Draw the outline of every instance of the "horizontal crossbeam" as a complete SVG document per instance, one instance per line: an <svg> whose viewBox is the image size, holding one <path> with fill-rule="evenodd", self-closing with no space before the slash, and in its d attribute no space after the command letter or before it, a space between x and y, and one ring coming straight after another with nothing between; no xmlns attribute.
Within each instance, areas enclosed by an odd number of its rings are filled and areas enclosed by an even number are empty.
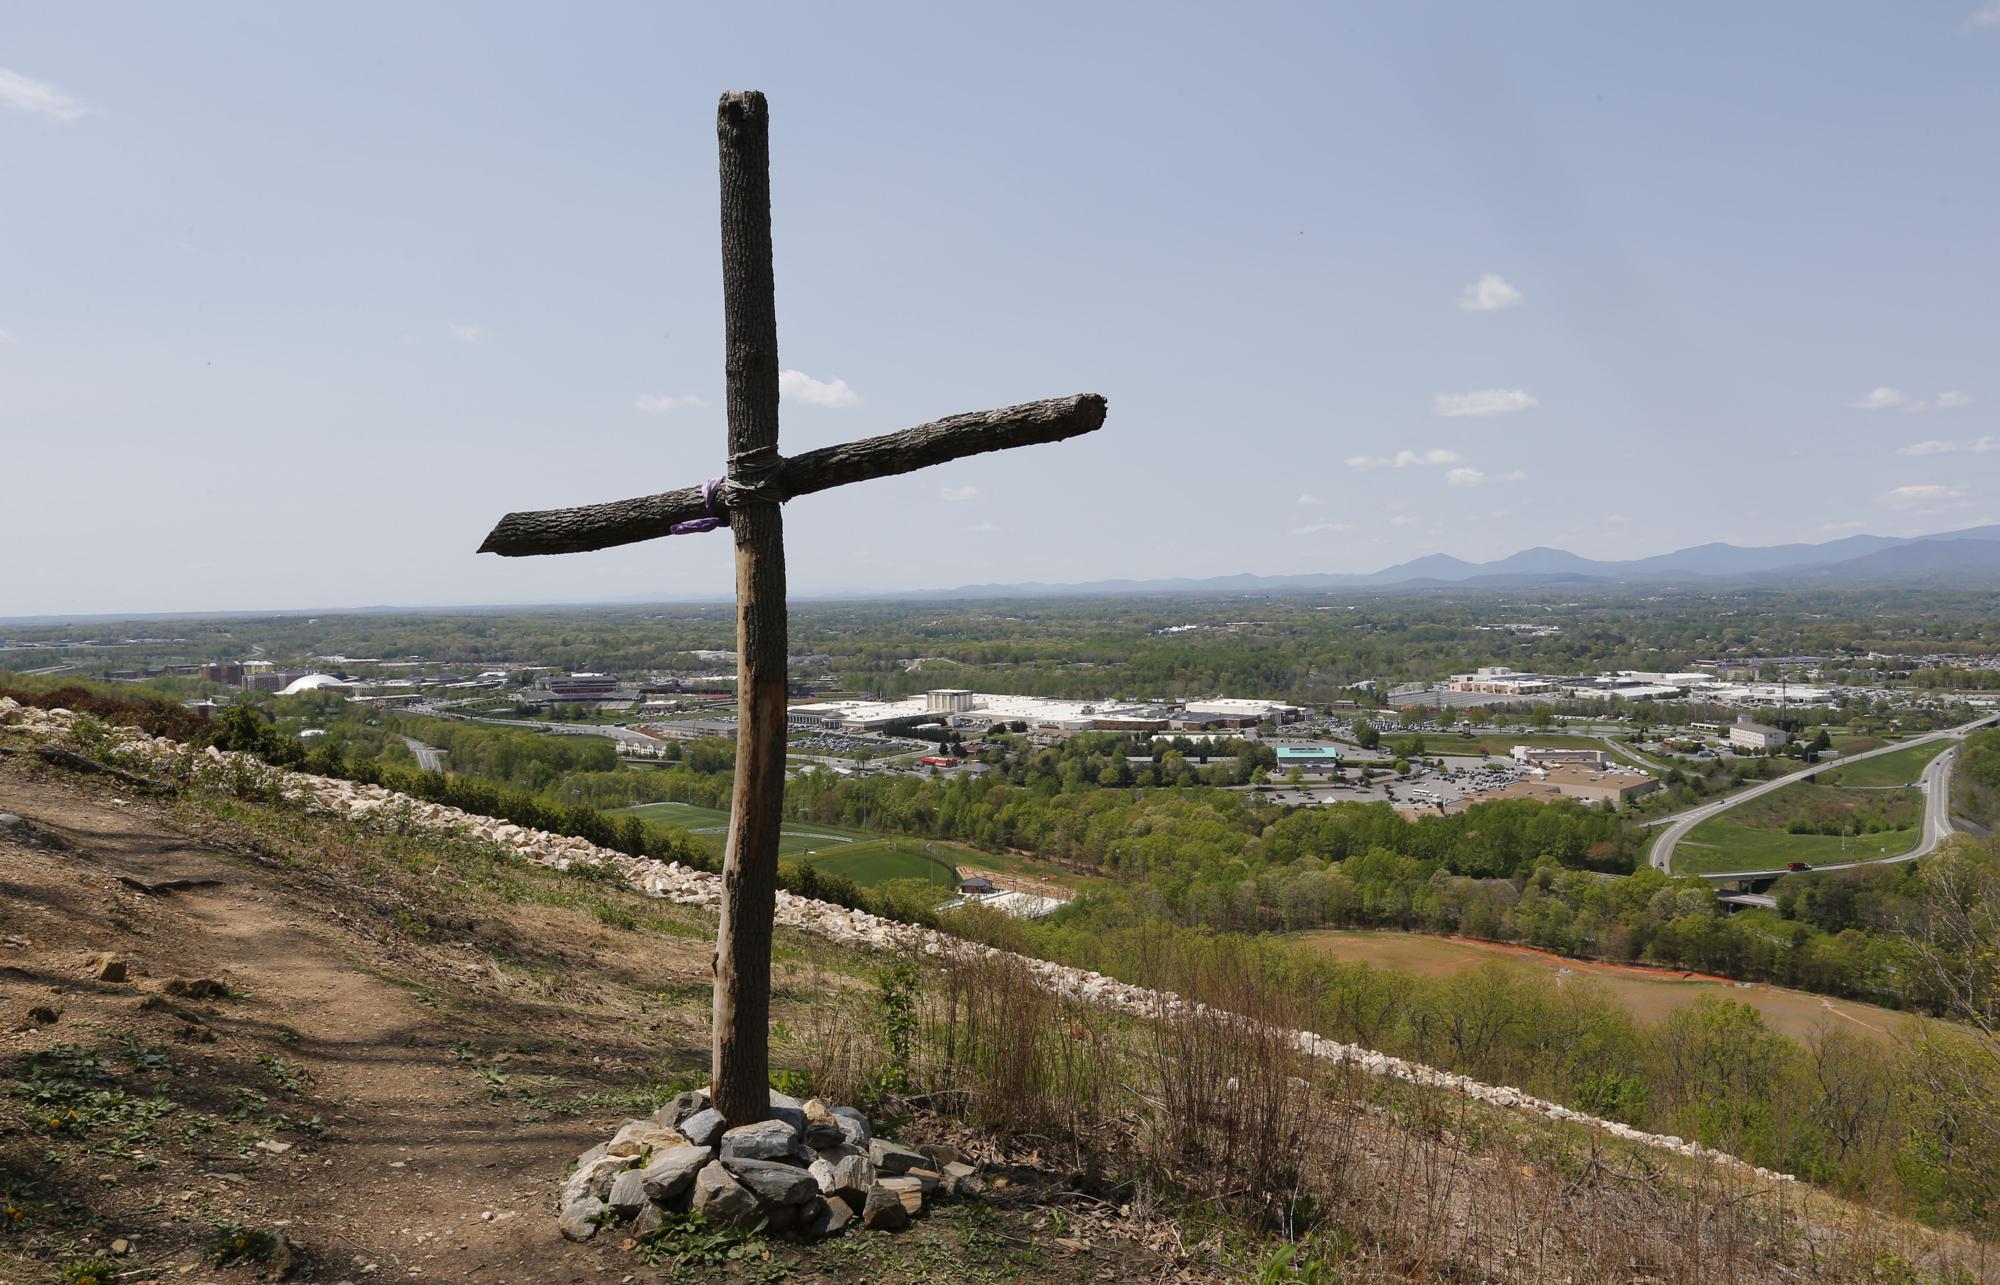
<svg viewBox="0 0 2000 1285"><path fill-rule="evenodd" d="M904 473L988 451L1060 441L1097 430L1105 420L1106 400L1098 394L1082 394L955 416L896 432L810 451L785 460L777 480L777 489L785 500L853 482ZM666 536L674 524L708 515L702 485L622 501L557 510L513 512L502 518L477 551L511 557L569 553L601 549Z"/></svg>

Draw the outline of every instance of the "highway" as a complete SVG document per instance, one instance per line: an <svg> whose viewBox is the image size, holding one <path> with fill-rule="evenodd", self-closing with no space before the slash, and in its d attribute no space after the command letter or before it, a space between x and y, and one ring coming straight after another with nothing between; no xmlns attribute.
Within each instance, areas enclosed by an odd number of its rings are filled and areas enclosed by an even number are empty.
<svg viewBox="0 0 2000 1285"><path fill-rule="evenodd" d="M416 757L421 770L442 772L443 768L442 763L443 750L426 744L413 738L406 736L402 738L407 746Z"/></svg>
<svg viewBox="0 0 2000 1285"><path fill-rule="evenodd" d="M1669 870L1675 848L1695 826L1738 805L1810 777L1815 773L1940 740L1961 741L1967 733L1993 721L1993 715L1984 715L1972 722L1819 764L1753 786L1725 798L1704 804L1655 823L1666 827L1652 847L1651 864L1662 870ZM1949 816L1949 773L1957 755L1955 745L1928 764L1918 785L1927 800L1922 840L1910 851L1895 857L1818 866L1818 870L1843 869L1862 864L1912 860L1933 850L1953 829ZM1736 874L1764 875L1785 873L1781 871L1749 871ZM1716 878L1737 877L1732 875L1712 875Z"/></svg>

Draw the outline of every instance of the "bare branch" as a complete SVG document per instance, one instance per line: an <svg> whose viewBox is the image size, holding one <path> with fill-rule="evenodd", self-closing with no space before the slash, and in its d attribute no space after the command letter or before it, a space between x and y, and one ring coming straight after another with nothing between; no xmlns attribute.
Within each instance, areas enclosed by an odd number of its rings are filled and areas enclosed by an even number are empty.
<svg viewBox="0 0 2000 1285"><path fill-rule="evenodd" d="M778 483L785 500L855 481L904 473L988 451L1053 442L1095 431L1105 421L1106 401L1100 394L1082 394L955 416L897 432L807 452L785 461ZM515 557L596 550L665 536L674 524L708 515L700 485L649 496L569 509L513 512L502 518L477 551Z"/></svg>

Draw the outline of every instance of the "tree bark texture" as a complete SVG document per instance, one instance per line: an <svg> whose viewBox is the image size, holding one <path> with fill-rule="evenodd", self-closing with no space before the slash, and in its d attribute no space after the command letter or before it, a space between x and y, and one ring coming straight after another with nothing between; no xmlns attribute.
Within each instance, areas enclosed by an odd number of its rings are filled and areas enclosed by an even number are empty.
<svg viewBox="0 0 2000 1285"><path fill-rule="evenodd" d="M1098 394L1080 394L987 411L962 414L901 431L810 451L783 461L775 487L786 500L850 482L908 472L984 452L1059 441L1095 431L1105 421L1106 401ZM644 497L559 510L513 512L502 518L477 551L512 557L589 551L666 536L674 524L708 515L703 486L693 486Z"/></svg>
<svg viewBox="0 0 2000 1285"><path fill-rule="evenodd" d="M712 1103L733 1128L769 1116L768 1048L771 950L783 801L787 682L787 610L781 508L773 497L744 499L730 516L735 548L739 661L737 750L717 941L712 1056ZM770 216L767 103L760 92L723 94L718 110L728 432L731 480L755 483L759 461L775 460L778 441L778 362Z"/></svg>

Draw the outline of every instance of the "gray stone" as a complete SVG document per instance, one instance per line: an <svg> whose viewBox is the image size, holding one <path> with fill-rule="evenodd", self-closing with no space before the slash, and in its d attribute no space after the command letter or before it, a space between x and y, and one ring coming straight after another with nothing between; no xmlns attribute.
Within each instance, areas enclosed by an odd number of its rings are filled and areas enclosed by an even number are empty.
<svg viewBox="0 0 2000 1285"><path fill-rule="evenodd" d="M782 1120L773 1119L729 1129L722 1134L720 1151L723 1158L770 1160L790 1156L799 1140L797 1130Z"/></svg>
<svg viewBox="0 0 2000 1285"><path fill-rule="evenodd" d="M868 1191L861 1216L863 1226L873 1230L892 1231L907 1226L909 1215L898 1194L879 1184Z"/></svg>
<svg viewBox="0 0 2000 1285"><path fill-rule="evenodd" d="M922 1183L915 1177L889 1177L879 1179L875 1187L871 1188L870 1199L874 1198L874 1192L885 1191L895 1196L900 1201L907 1215L914 1216L923 1210L925 1194Z"/></svg>
<svg viewBox="0 0 2000 1285"><path fill-rule="evenodd" d="M613 1213L622 1218L634 1217L648 1202L648 1195L641 1170L628 1169L617 1174L604 1201Z"/></svg>
<svg viewBox="0 0 2000 1285"><path fill-rule="evenodd" d="M948 1190L955 1195L963 1197L974 1197L983 1194L985 1187L976 1167L968 1162L947 1163L940 1172Z"/></svg>
<svg viewBox="0 0 2000 1285"><path fill-rule="evenodd" d="M596 1234L606 1207L603 1201L595 1197L584 1197L564 1205L559 1220L560 1233L567 1239L578 1242L587 1241Z"/></svg>
<svg viewBox="0 0 2000 1285"><path fill-rule="evenodd" d="M652 1150L658 1150L688 1145L687 1139L678 1131L658 1124L650 1119L629 1121L619 1129L608 1145L609 1154L628 1157L640 1156Z"/></svg>
<svg viewBox="0 0 2000 1285"><path fill-rule="evenodd" d="M610 1156L602 1156L572 1173L565 1183L561 1203L566 1206L586 1197L601 1199L608 1194L611 1184L628 1163L624 1158Z"/></svg>
<svg viewBox="0 0 2000 1285"><path fill-rule="evenodd" d="M711 1108L703 1108L683 1120L676 1126L690 1144L698 1146L714 1146L726 1127L726 1121L721 1113Z"/></svg>
<svg viewBox="0 0 2000 1285"><path fill-rule="evenodd" d="M831 1184L822 1188L831 1194L856 1197L857 1201L864 1200L867 1192L876 1183L878 1176L877 1168L865 1154L854 1153L831 1162L832 1175Z"/></svg>
<svg viewBox="0 0 2000 1285"><path fill-rule="evenodd" d="M690 1208L719 1226L746 1227L754 1223L761 1215L757 1197L734 1179L720 1162L710 1162L697 1173L693 1181Z"/></svg>
<svg viewBox="0 0 2000 1285"><path fill-rule="evenodd" d="M928 1198L938 1192L944 1185L941 1175L935 1171L920 1167L914 1167L906 1171L904 1178L917 1182L924 1197Z"/></svg>
<svg viewBox="0 0 2000 1285"><path fill-rule="evenodd" d="M919 1152L882 1139L872 1139L868 1144L869 1157L879 1171L886 1175L900 1175L914 1168L928 1168L929 1158Z"/></svg>
<svg viewBox="0 0 2000 1285"><path fill-rule="evenodd" d="M774 1111L777 1109L802 1110L804 1102L774 1089L769 1092L769 1102Z"/></svg>
<svg viewBox="0 0 2000 1285"><path fill-rule="evenodd" d="M579 1155L576 1164L579 1169L586 1168L609 1153L608 1143L600 1143Z"/></svg>
<svg viewBox="0 0 2000 1285"><path fill-rule="evenodd" d="M915 1148L932 1162L925 1167L941 1172L947 1165L964 1162L966 1158L960 1150L948 1144L921 1144Z"/></svg>
<svg viewBox="0 0 2000 1285"><path fill-rule="evenodd" d="M866 1116L855 1108L844 1106L834 1106L831 1111L846 1141L852 1145L865 1147L872 1137L872 1127Z"/></svg>
<svg viewBox="0 0 2000 1285"><path fill-rule="evenodd" d="M715 1157L713 1148L702 1146L684 1146L653 1153L648 1167L639 1171L647 1198L661 1205L669 1205L684 1194L691 1185L696 1174Z"/></svg>
<svg viewBox="0 0 2000 1285"><path fill-rule="evenodd" d="M807 1203L819 1194L819 1188L809 1171L785 1164L764 1160L725 1157L720 1162L726 1171L741 1184L755 1193L763 1203L774 1205L797 1205Z"/></svg>
<svg viewBox="0 0 2000 1285"><path fill-rule="evenodd" d="M690 1091L679 1094L655 1111L653 1118L660 1125L678 1129L687 1118L708 1108L710 1104L707 1094L697 1091Z"/></svg>
<svg viewBox="0 0 2000 1285"><path fill-rule="evenodd" d="M845 1140L839 1120L824 1102L816 1098L807 1101L802 1108L804 1121L802 1135L808 1145L817 1148L835 1144Z"/></svg>
<svg viewBox="0 0 2000 1285"><path fill-rule="evenodd" d="M802 1208L800 1230L811 1239L823 1239L841 1234L852 1221L854 1214L848 1203L840 1199L822 1199Z"/></svg>
<svg viewBox="0 0 2000 1285"><path fill-rule="evenodd" d="M659 1206L649 1203L640 1209L632 1224L631 1233L634 1238L643 1241L657 1233L664 1224L664 1215Z"/></svg>
<svg viewBox="0 0 2000 1285"><path fill-rule="evenodd" d="M803 1134L807 1123L803 1111L797 1108L773 1105L770 1118L781 1121L791 1127L795 1133Z"/></svg>

